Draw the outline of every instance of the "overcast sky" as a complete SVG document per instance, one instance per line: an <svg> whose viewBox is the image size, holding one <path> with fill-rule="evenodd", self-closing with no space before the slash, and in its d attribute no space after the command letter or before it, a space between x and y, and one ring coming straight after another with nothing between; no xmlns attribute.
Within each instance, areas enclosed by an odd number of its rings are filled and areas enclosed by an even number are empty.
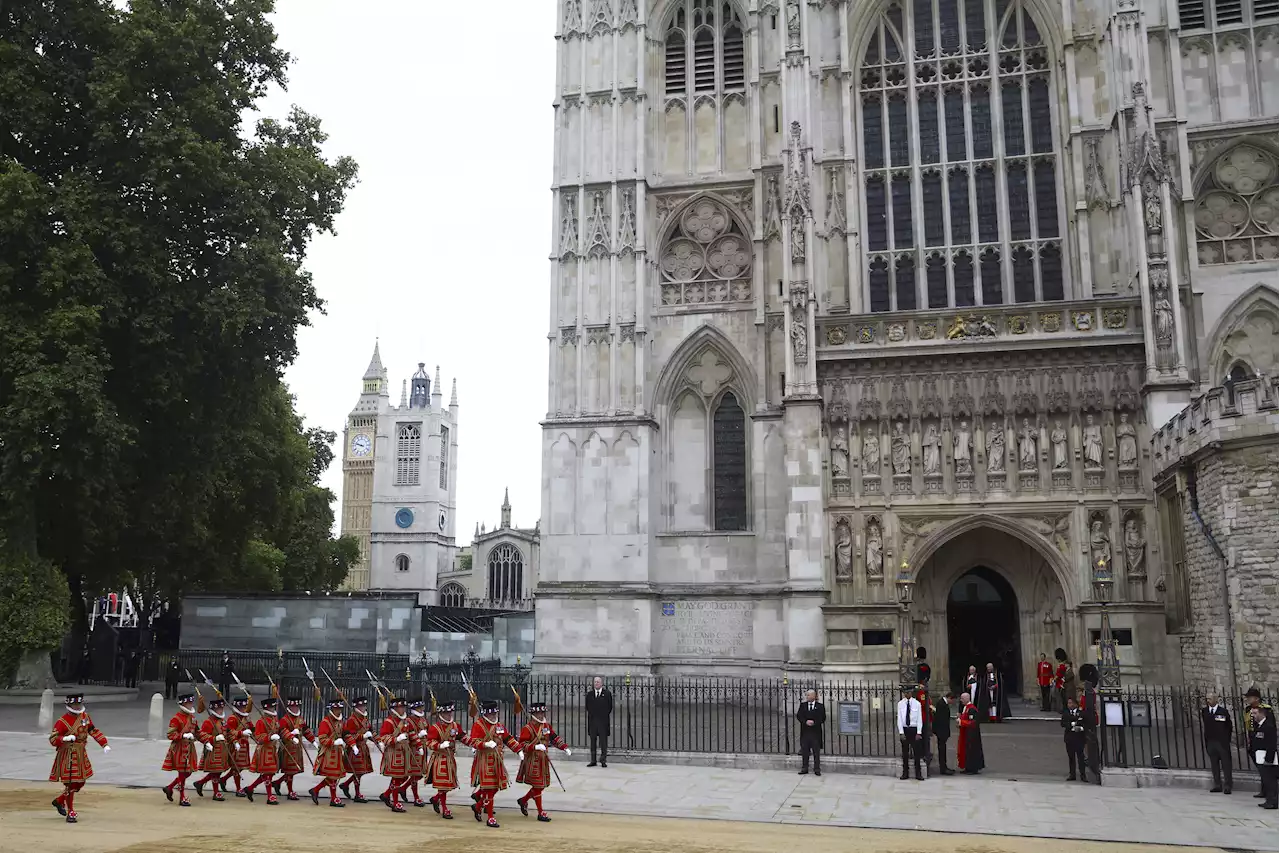
<svg viewBox="0 0 1280 853"><path fill-rule="evenodd" d="M548 292L556 4L542 0L501 0L497 4L372 0L277 0L278 44L293 56L287 92L272 92L262 112L282 118L293 103L321 118L329 156L350 155L359 163L360 179L337 222L337 234L315 240L305 263L328 310L299 334L300 356L286 377L308 426L321 426L339 433L360 392L362 375L378 338L394 404L419 361L440 369L446 404L452 379L457 378L459 403L458 544L469 544L476 522L496 525L504 487L509 486L515 524L531 527L540 514L540 419L546 415ZM323 483L341 497L341 463L335 460Z"/></svg>

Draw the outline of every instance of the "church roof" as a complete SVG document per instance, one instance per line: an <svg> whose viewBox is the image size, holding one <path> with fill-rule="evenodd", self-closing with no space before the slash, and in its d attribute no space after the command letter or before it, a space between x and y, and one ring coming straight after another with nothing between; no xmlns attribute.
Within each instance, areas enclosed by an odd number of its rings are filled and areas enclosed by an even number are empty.
<svg viewBox="0 0 1280 853"><path fill-rule="evenodd" d="M366 380L380 379L384 376L385 370L381 361L379 344L375 341L375 346L371 360L363 378Z"/></svg>

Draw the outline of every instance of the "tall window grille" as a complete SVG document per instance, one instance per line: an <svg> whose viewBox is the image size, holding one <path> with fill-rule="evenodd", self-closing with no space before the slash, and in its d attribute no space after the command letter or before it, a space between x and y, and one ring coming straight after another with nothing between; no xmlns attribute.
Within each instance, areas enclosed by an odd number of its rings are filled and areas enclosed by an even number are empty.
<svg viewBox="0 0 1280 853"><path fill-rule="evenodd" d="M1255 20L1275 19L1280 16L1280 0L1179 0L1178 5L1180 28L1186 30L1219 29L1250 23Z"/></svg>
<svg viewBox="0 0 1280 853"><path fill-rule="evenodd" d="M516 601L522 599L523 585L523 558L521 552L513 545L504 543L497 546L490 552L488 564L489 570L489 597L491 601Z"/></svg>
<svg viewBox="0 0 1280 853"><path fill-rule="evenodd" d="M1062 300L1065 288L1057 150L1050 54L1035 23L1021 5L1004 0L913 0L894 3L881 15L863 54L858 86L863 157L866 292L871 312Z"/></svg>
<svg viewBox="0 0 1280 853"><path fill-rule="evenodd" d="M683 0L675 9L669 20L665 38L665 95L676 96L720 93L745 90L745 53L744 28L731 4L714 0Z"/></svg>
<svg viewBox="0 0 1280 853"><path fill-rule="evenodd" d="M421 426L416 424L405 424L399 426L397 433L396 468L396 485L419 485L421 461Z"/></svg>
<svg viewBox="0 0 1280 853"><path fill-rule="evenodd" d="M448 489L450 451L450 433L447 427L441 426L440 451L439 485L441 489Z"/></svg>

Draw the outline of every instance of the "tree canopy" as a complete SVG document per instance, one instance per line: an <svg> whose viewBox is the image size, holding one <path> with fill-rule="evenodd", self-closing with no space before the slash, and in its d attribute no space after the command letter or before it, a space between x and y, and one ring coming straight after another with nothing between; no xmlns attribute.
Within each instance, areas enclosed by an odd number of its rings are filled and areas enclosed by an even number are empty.
<svg viewBox="0 0 1280 853"><path fill-rule="evenodd" d="M48 561L65 575L73 601L127 583L170 599L200 589L334 588L351 562L353 542L331 540L332 494L317 485L332 456L333 433L304 429L281 377L297 354L296 330L324 307L303 264L310 239L332 228L358 172L350 157L326 158L319 120L295 106L286 120L261 119L250 131L241 122L272 85L285 86L289 56L276 46L271 0L132 0L124 10L109 0L12 0L0 4L0 539L9 553Z"/></svg>

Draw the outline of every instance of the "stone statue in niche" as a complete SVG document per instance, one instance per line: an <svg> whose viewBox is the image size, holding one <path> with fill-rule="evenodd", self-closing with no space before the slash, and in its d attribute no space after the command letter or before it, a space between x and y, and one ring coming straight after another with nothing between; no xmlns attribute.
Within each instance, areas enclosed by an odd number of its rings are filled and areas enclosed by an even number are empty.
<svg viewBox="0 0 1280 853"><path fill-rule="evenodd" d="M808 346L807 341L806 318L793 315L791 327L794 361L796 365L806 365L808 360Z"/></svg>
<svg viewBox="0 0 1280 853"><path fill-rule="evenodd" d="M1118 457L1120 467L1136 467L1138 459L1136 433L1134 425L1128 422L1128 413L1121 413L1119 422L1116 427L1116 431L1118 447Z"/></svg>
<svg viewBox="0 0 1280 853"><path fill-rule="evenodd" d="M1172 306L1166 289L1162 288L1156 291L1153 309L1155 320L1156 340L1164 344L1172 341L1174 329L1174 316Z"/></svg>
<svg viewBox="0 0 1280 853"><path fill-rule="evenodd" d="M837 521L836 528L835 561L835 575L837 580L851 580L853 575L852 568L852 558L853 544L850 525L847 518L842 517Z"/></svg>
<svg viewBox="0 0 1280 853"><path fill-rule="evenodd" d="M880 469L880 451L879 438L874 428L869 428L866 432L863 442L861 460L863 475L879 475Z"/></svg>
<svg viewBox="0 0 1280 853"><path fill-rule="evenodd" d="M1083 431L1083 439L1085 464L1085 468L1099 469L1103 467L1102 435L1101 426L1094 423L1094 415L1086 415L1086 424Z"/></svg>
<svg viewBox="0 0 1280 853"><path fill-rule="evenodd" d="M894 426L894 430L891 439L892 467L895 475L910 475L910 441L902 421L897 421Z"/></svg>
<svg viewBox="0 0 1280 853"><path fill-rule="evenodd" d="M1091 570L1096 570L1101 567L1109 572L1111 559L1111 546L1109 537L1107 533L1104 519L1100 516L1096 516L1091 520L1090 531L1090 542Z"/></svg>
<svg viewBox="0 0 1280 853"><path fill-rule="evenodd" d="M868 578L883 578L883 545L881 529L877 520L873 519L868 522L866 537L866 572Z"/></svg>
<svg viewBox="0 0 1280 853"><path fill-rule="evenodd" d="M922 440L922 448L924 471L925 475L935 475L940 473L941 463L941 438L936 424L929 424Z"/></svg>
<svg viewBox="0 0 1280 853"><path fill-rule="evenodd" d="M849 448L845 425L841 423L834 426L831 438L831 467L833 477L842 477L847 478L849 474Z"/></svg>
<svg viewBox="0 0 1280 853"><path fill-rule="evenodd" d="M798 48L800 45L800 18L799 3L793 0L787 3L786 11L788 40L788 48Z"/></svg>
<svg viewBox="0 0 1280 853"><path fill-rule="evenodd" d="M1038 431L1029 420L1024 418L1022 427L1019 436L1019 460L1020 470L1028 471L1037 469L1037 453Z"/></svg>
<svg viewBox="0 0 1280 853"><path fill-rule="evenodd" d="M1069 463L1068 440L1066 431L1060 421L1056 421L1050 437L1053 454L1053 470L1063 470L1067 468Z"/></svg>
<svg viewBox="0 0 1280 853"><path fill-rule="evenodd" d="M1139 529L1139 523L1136 516L1130 515L1125 521L1124 542L1126 569L1127 576L1131 579L1144 578L1146 574L1145 556L1146 543Z"/></svg>
<svg viewBox="0 0 1280 853"><path fill-rule="evenodd" d="M990 473L1003 471L1004 466L1005 444L1004 429L993 420L989 426L986 437L987 471Z"/></svg>
<svg viewBox="0 0 1280 853"><path fill-rule="evenodd" d="M793 262L804 262L806 254L805 222L801 211L797 209L792 212L791 227L791 258Z"/></svg>
<svg viewBox="0 0 1280 853"><path fill-rule="evenodd" d="M967 420L962 420L959 427L954 436L953 449L953 455L957 474L972 473L972 437Z"/></svg>

